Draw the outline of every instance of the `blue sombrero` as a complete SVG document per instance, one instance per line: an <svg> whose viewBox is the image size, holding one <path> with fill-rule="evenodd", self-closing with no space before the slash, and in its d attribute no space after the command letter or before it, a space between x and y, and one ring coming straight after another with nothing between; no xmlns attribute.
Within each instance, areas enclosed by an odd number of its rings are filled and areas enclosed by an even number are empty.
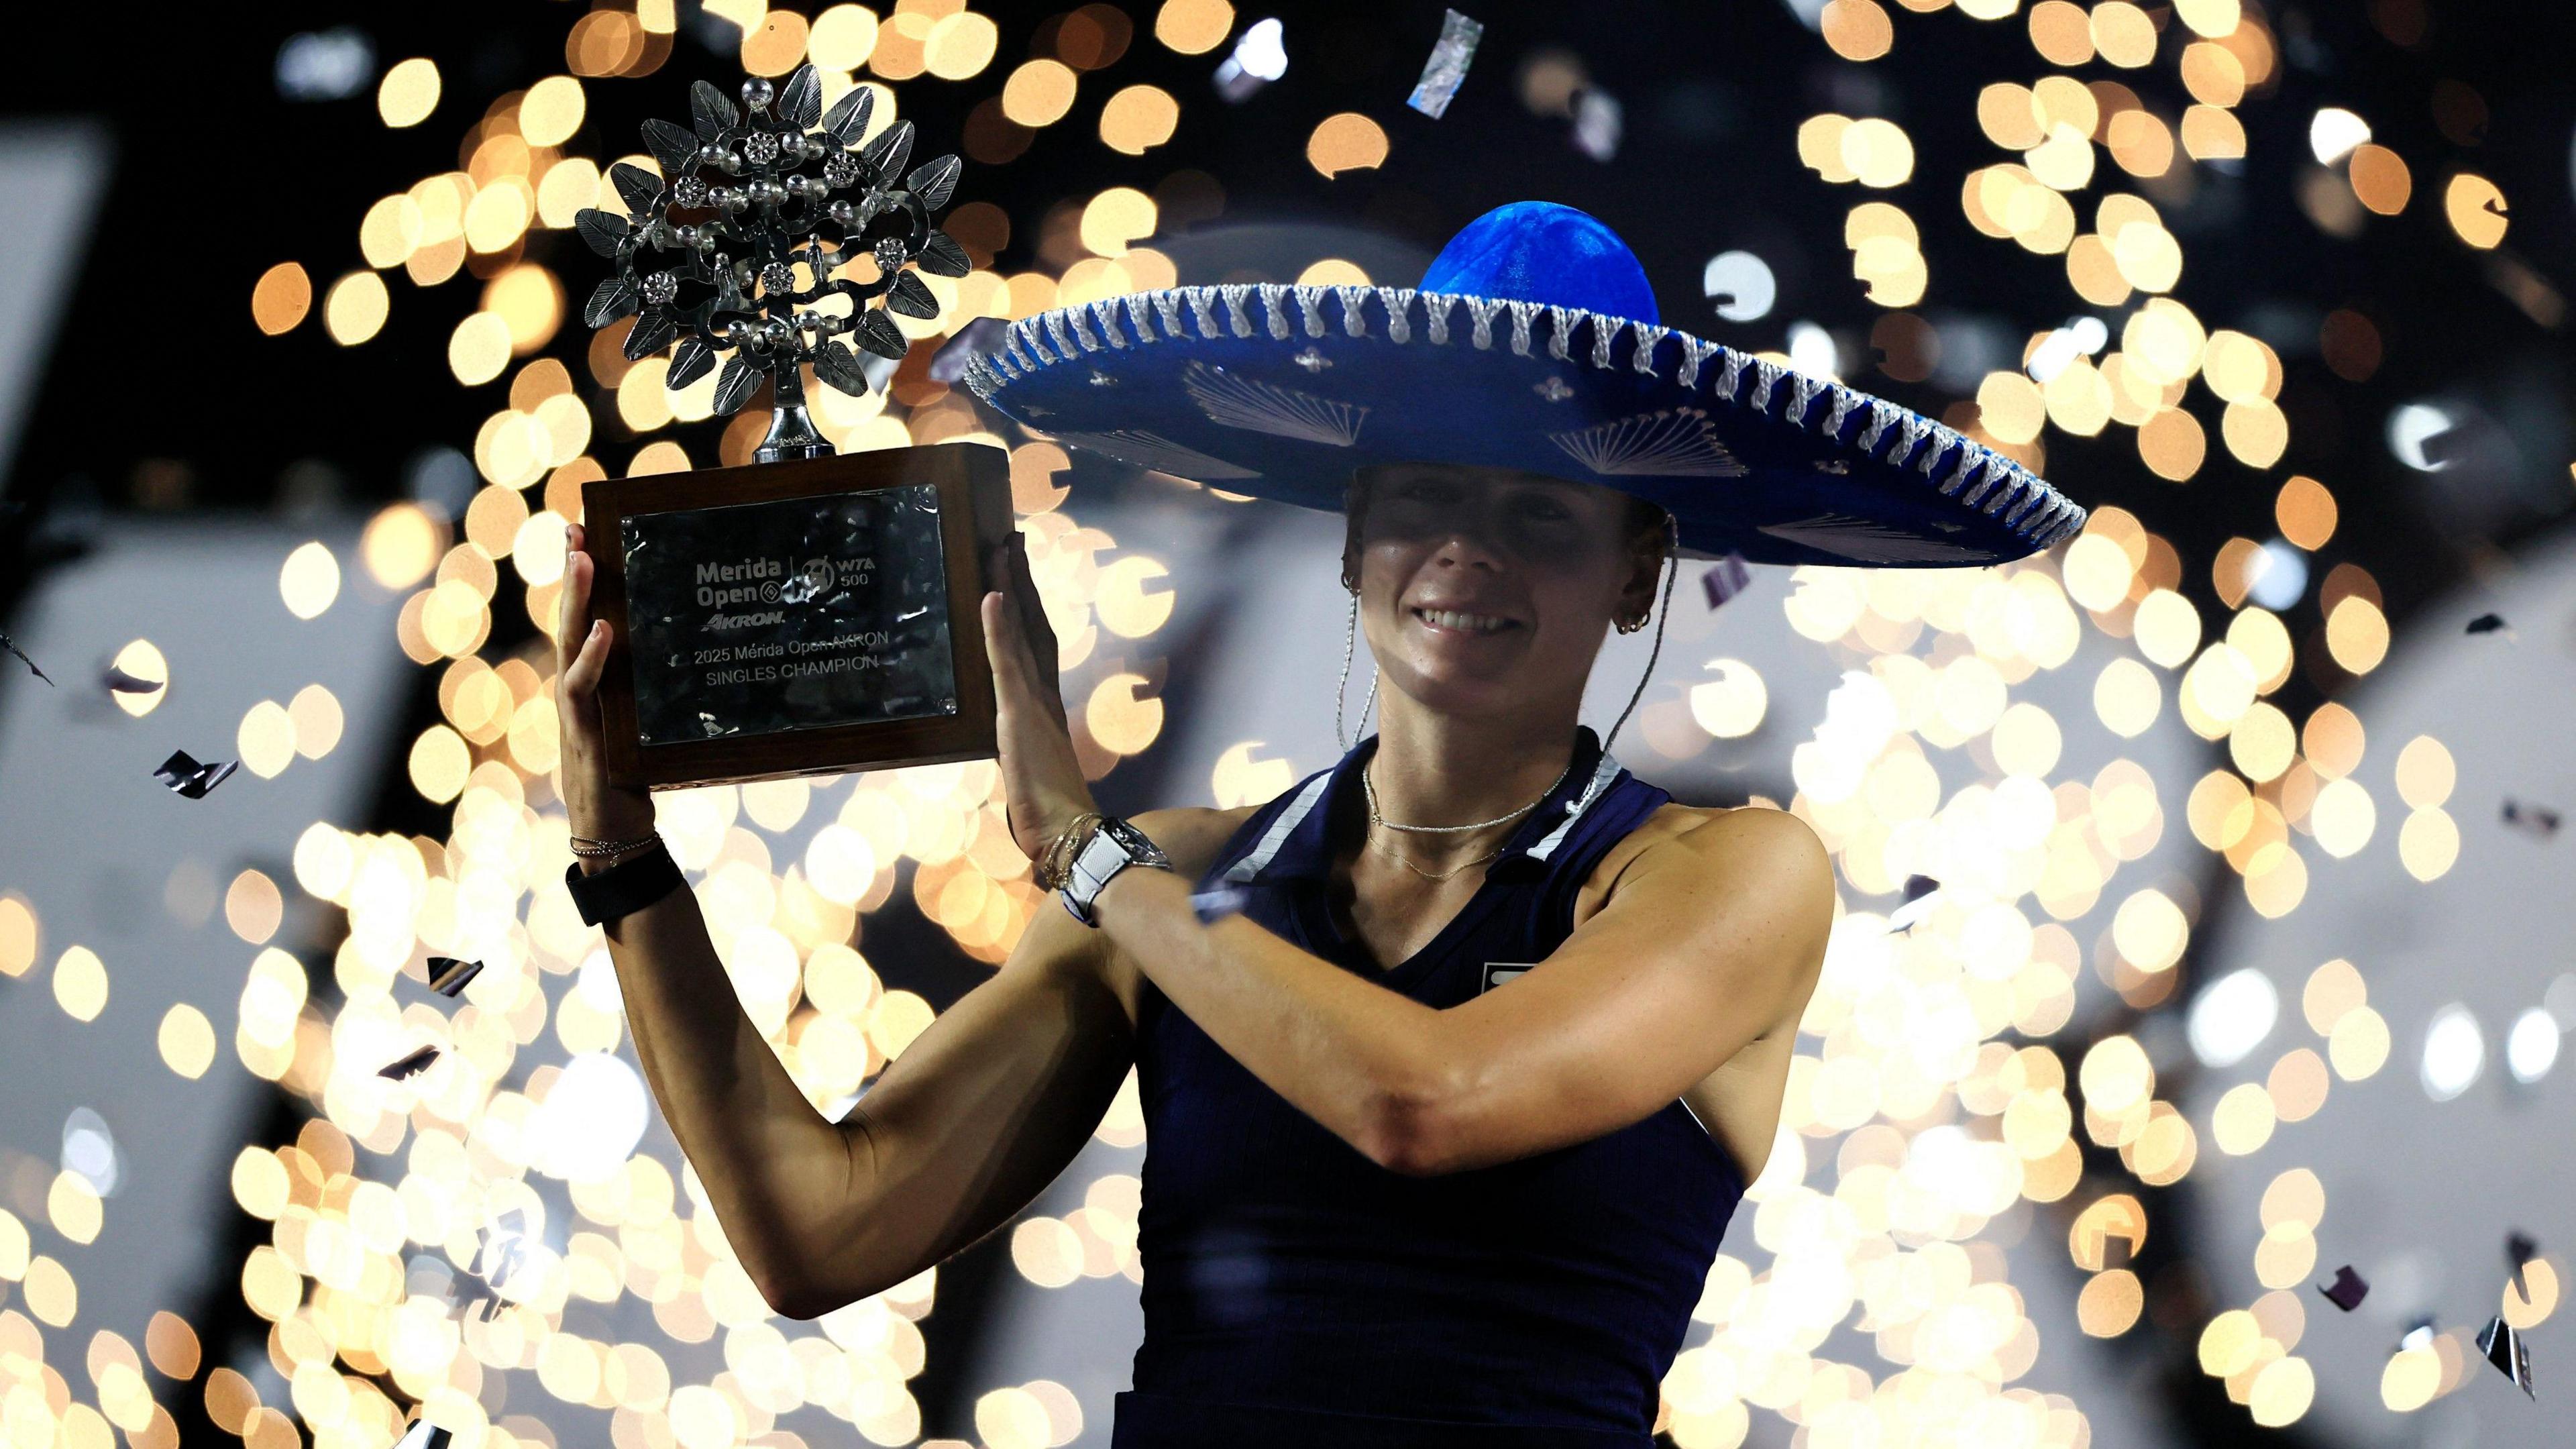
<svg viewBox="0 0 2576 1449"><path fill-rule="evenodd" d="M1526 201L1486 213L1451 238L1415 288L1249 284L1173 288L1061 308L1011 324L1002 349L969 365L961 380L999 412L1066 445L1231 491L1337 512L1355 467L1414 459L1510 468L1620 489L1673 512L1685 556L1764 562L1917 567L1980 565L2019 558L2074 534L2086 512L2017 463L1938 422L1871 396L1663 326L1641 265L1614 232L1580 210Z"/></svg>

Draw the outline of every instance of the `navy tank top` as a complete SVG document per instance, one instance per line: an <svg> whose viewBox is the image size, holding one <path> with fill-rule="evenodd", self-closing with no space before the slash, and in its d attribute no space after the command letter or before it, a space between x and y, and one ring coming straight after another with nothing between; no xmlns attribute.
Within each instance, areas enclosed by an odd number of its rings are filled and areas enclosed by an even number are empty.
<svg viewBox="0 0 2576 1449"><path fill-rule="evenodd" d="M1116 1396L1112 1449L1305 1449L1327 1443L1342 1449L1649 1449L1660 1391L1744 1183L1736 1162L1679 1099L1636 1123L1589 1141L1502 1164L1425 1178L1383 1170L1253 1076L1148 982L1141 993L1137 1068L1147 1131L1140 1220L1145 1335L1133 1361L1133 1389ZM1339 930L1328 907L1328 819L1361 786L1355 775L1375 749L1375 736L1252 815L1198 883L1201 894L1233 890L1244 914L1289 942L1434 1008L1452 1008L1542 962L1572 932L1576 893L1606 852L1671 796L1629 774L1582 728L1569 774L1521 824L1468 904L1416 955L1388 971Z"/></svg>

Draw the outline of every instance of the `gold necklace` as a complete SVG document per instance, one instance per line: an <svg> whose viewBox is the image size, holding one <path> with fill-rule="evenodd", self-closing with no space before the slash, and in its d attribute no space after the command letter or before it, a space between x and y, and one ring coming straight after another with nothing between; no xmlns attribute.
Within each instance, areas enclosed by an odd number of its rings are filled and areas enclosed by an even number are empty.
<svg viewBox="0 0 2576 1449"><path fill-rule="evenodd" d="M1446 881L1474 866L1492 860L1502 852L1503 847L1499 845L1493 850L1484 855L1463 863L1444 873L1435 873L1425 870L1377 839L1372 835L1369 842L1373 848L1423 877L1435 881Z"/></svg>
<svg viewBox="0 0 2576 1449"><path fill-rule="evenodd" d="M1436 873L1424 869L1379 840L1374 834L1374 827L1383 826L1391 830L1424 833L1454 834L1483 829L1509 821L1537 807L1571 775L1574 762L1570 759L1566 770L1537 798L1523 806L1489 820L1454 826L1432 826L1398 823L1385 820L1381 814L1369 766L1363 765L1361 772L1367 803L1367 821L1372 830L1368 837L1370 846L1420 876L1436 882L1450 879L1501 854L1507 843L1498 845L1486 854L1464 862L1446 872Z"/></svg>
<svg viewBox="0 0 2576 1449"><path fill-rule="evenodd" d="M1371 824L1405 832L1452 834L1475 831L1505 822L1536 808L1570 776L1573 766L1572 759L1562 773L1541 795L1525 805L1486 821L1446 826L1403 824L1385 820L1381 814L1371 772L1373 759L1360 770L1368 805L1368 819Z"/></svg>

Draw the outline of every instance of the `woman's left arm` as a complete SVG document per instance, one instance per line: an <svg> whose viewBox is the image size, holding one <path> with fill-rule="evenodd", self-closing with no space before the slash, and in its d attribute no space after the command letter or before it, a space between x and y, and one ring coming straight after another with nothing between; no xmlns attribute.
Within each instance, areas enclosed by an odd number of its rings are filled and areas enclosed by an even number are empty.
<svg viewBox="0 0 2576 1449"><path fill-rule="evenodd" d="M1638 1121L1675 1100L1758 1038L1795 1023L1819 972L1834 910L1829 859L1806 823L1779 811L1734 810L1639 852L1602 907L1537 968L1454 1009L1435 1010L1303 951L1240 916L1201 926L1186 883L1162 871L1123 870L1095 901L1102 928L1187 1015L1243 1066L1308 1115L1390 1171L1426 1176L1486 1166L1589 1140Z"/></svg>
<svg viewBox="0 0 2576 1449"><path fill-rule="evenodd" d="M1833 882L1824 849L1805 823L1778 811L1736 810L1638 852L1603 906L1536 969L1453 1010L1433 1009L1309 953L1238 915L1202 925L1190 899L1193 884L1163 870L1121 870L1093 902L1101 929L1220 1047L1301 1111L1384 1167L1425 1176L1515 1159L1618 1130L1667 1105L1754 1040L1793 1022L1816 978L1832 916ZM1004 587L983 597L981 613L996 684L999 758L1014 838L1033 859L1092 805L1063 710L1054 643L1017 533L996 566Z"/></svg>
<svg viewBox="0 0 2576 1449"><path fill-rule="evenodd" d="M1190 899L1191 883L1168 871L1129 868L1112 879L1093 903L1099 924L1159 988L1233 1056L1301 1110L1373 1159L1391 1142L1381 1127L1399 1116L1388 1105L1413 1099L1435 1071L1430 1052L1442 1014L1302 951L1240 916L1203 926ZM984 595L979 610L996 687L998 760L1013 838L1033 861L1095 806L1071 740L1058 676L1056 643L1040 603L1021 534L1015 532L991 571L1001 587ZM1173 823L1147 811L1134 821L1150 838Z"/></svg>

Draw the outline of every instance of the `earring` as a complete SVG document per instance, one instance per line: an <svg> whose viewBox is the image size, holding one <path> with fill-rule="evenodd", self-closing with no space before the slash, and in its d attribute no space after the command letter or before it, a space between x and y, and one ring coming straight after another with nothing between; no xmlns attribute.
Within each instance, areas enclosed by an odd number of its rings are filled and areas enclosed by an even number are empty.
<svg viewBox="0 0 2576 1449"><path fill-rule="evenodd" d="M1648 617L1640 617L1633 620L1618 620L1613 623L1618 633L1625 635L1632 634L1642 629L1648 621Z"/></svg>

